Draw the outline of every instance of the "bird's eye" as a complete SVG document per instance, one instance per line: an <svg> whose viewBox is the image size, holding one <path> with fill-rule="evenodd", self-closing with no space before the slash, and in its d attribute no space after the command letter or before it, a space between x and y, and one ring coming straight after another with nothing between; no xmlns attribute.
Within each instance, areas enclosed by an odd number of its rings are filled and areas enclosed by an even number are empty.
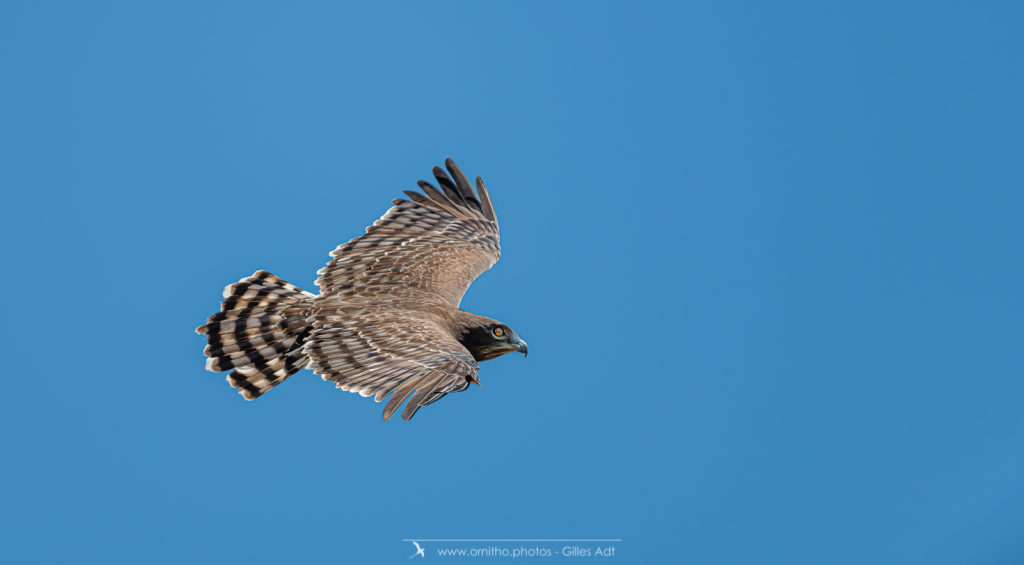
<svg viewBox="0 0 1024 565"><path fill-rule="evenodd" d="M503 337L505 334L505 329L502 327L498 326L492 329L492 334L496 337Z"/></svg>

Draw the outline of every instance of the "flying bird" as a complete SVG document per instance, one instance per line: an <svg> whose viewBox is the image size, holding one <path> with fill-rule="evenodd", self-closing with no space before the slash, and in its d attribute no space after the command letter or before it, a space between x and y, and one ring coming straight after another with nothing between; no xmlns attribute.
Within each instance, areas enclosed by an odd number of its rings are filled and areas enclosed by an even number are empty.
<svg viewBox="0 0 1024 565"><path fill-rule="evenodd" d="M410 540L415 545L416 549L416 553L415 553L408 558L411 559L417 556L421 556L421 557L425 558L425 549L419 545L417 541Z"/></svg>
<svg viewBox="0 0 1024 565"><path fill-rule="evenodd" d="M206 369L216 372L230 371L226 380L248 401L259 397L305 367L341 388L381 402L390 395L382 416L387 422L404 402L401 418L410 420L420 407L433 403L449 393L460 392L479 382L479 363L510 352L528 353L527 344L507 324L459 309L461 299L472 282L497 262L500 254L498 225L492 201L480 177L476 177L476 192L457 164L447 158L446 169L434 166L433 173L440 188L422 180L417 183L423 192L404 191L409 198L392 200L393 206L364 233L337 247L315 283L321 292L315 296L263 270L225 287L221 309L195 330L208 337Z"/></svg>

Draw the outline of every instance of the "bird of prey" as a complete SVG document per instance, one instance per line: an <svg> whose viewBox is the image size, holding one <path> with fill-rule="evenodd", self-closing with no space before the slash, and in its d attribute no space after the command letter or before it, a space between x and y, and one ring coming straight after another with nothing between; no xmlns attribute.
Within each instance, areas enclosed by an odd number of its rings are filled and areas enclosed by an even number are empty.
<svg viewBox="0 0 1024 565"><path fill-rule="evenodd" d="M446 159L447 173L439 167L432 169L440 189L425 181L417 182L423 192L405 191L409 198L392 200L393 206L361 235L337 247L316 282L321 294L313 295L263 270L225 287L221 309L195 330L207 336L207 369L215 372L230 371L227 380L246 400L254 400L306 366L341 389L373 397L378 403L390 395L382 416L387 422L405 401L402 418L409 421L418 410L449 393L464 391L472 383L479 384L478 363L511 352L528 353L527 345L507 324L459 309L462 297L474 279L495 264L500 254L498 226L492 201L482 180L476 177L476 192L456 163Z"/></svg>

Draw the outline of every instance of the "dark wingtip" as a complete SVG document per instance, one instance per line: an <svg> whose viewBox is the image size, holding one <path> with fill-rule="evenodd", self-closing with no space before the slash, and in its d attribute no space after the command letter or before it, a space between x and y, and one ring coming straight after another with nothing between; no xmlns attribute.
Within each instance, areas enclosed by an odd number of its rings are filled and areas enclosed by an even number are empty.
<svg viewBox="0 0 1024 565"><path fill-rule="evenodd" d="M488 192L481 177L477 176L476 179L477 192L478 192L481 204L481 210L486 218L492 221L497 222L493 205Z"/></svg>
<svg viewBox="0 0 1024 565"><path fill-rule="evenodd" d="M454 204L459 205L465 205L466 201L461 191L448 175L448 173L436 165L432 170L432 172L447 198Z"/></svg>
<svg viewBox="0 0 1024 565"><path fill-rule="evenodd" d="M458 191L465 201L475 207L482 212L483 208L477 195L465 174L452 159L449 157L445 159L445 165L454 180Z"/></svg>

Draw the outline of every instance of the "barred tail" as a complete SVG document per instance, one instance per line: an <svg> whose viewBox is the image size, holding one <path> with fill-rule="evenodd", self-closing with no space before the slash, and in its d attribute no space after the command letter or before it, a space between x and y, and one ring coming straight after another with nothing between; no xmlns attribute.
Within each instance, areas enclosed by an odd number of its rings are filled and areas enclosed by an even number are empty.
<svg viewBox="0 0 1024 565"><path fill-rule="evenodd" d="M203 352L208 356L206 368L215 372L231 370L226 380L248 400L255 399L306 366L308 359L303 352L303 345L311 330L306 321L310 314L314 295L284 281L269 272L261 270L225 288L221 311L209 317L208 322L198 327L195 332L207 335L208 344Z"/></svg>

